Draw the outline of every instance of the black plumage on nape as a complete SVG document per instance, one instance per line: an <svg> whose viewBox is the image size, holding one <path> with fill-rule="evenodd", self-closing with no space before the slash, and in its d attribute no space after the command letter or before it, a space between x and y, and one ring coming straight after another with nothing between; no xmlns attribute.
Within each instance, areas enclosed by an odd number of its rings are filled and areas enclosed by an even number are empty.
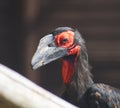
<svg viewBox="0 0 120 108"><path fill-rule="evenodd" d="M120 108L120 90L118 89L105 84L99 83L94 83L92 77L92 75L90 71L90 66L89 66L87 50L85 44L85 42L78 30L68 27L57 27L53 32L46 36L41 39L38 47L32 59L33 70L34 69L36 69L51 62L60 58L62 58L64 66L63 76L63 80L66 86L66 88L62 95L62 98L75 105L81 108ZM66 81L67 79L67 83L66 85Z"/></svg>

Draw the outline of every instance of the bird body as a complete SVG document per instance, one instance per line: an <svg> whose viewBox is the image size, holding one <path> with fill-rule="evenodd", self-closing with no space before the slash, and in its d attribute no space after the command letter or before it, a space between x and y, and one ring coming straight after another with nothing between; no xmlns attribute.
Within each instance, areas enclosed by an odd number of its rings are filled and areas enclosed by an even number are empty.
<svg viewBox="0 0 120 108"><path fill-rule="evenodd" d="M120 108L120 90L112 87L108 85L102 84L95 84L92 79L92 75L90 71L90 67L88 61L88 57L84 39L83 39L78 31L68 27L61 27L57 28L50 34L46 36L41 39L38 47L36 52L33 57L32 60L33 69L37 69L39 67L47 64L57 59L62 58L62 73L63 81L66 86L66 90L63 92L62 97L64 99L77 106L81 108Z"/></svg>

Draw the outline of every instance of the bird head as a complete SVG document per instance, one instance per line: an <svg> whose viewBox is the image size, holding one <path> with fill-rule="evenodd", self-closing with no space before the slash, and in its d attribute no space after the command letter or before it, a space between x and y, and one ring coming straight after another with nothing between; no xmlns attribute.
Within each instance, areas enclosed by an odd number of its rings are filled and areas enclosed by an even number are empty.
<svg viewBox="0 0 120 108"><path fill-rule="evenodd" d="M54 31L40 39L40 41L36 51L32 59L31 63L33 67L34 70L42 66L47 64L60 58L62 58L63 62L62 72L64 83L67 84L69 83L75 71L76 66L78 58L81 53L81 49L83 44L84 44L84 41L81 36L79 32L78 31L73 29L74 28L66 27L59 27L54 30Z"/></svg>

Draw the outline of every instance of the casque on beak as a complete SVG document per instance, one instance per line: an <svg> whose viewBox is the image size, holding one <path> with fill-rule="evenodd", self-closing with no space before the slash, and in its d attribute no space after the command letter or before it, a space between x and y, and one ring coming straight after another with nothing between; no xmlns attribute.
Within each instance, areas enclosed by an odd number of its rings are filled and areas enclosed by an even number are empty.
<svg viewBox="0 0 120 108"><path fill-rule="evenodd" d="M47 35L42 38L41 39L39 43L38 47L32 59L31 63L33 67L34 70L38 69L38 68L51 62L64 56L67 54L67 49L65 48L59 47L55 45L54 36L52 34L48 34L50 35Z"/></svg>

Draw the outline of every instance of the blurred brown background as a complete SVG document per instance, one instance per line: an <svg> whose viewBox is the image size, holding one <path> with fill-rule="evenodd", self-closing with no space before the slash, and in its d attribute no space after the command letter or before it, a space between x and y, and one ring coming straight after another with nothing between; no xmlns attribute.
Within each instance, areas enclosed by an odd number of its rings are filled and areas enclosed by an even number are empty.
<svg viewBox="0 0 120 108"><path fill-rule="evenodd" d="M21 74L25 76L39 85L49 90L54 93L59 95L63 85L62 81L61 72L61 65L60 60L54 62L45 66L38 70L36 72L32 71L30 62L38 44L40 38L50 32L55 28L59 26L70 26L78 29L81 33L86 41L89 57L89 61L92 67L93 67L92 72L94 75L94 82L100 82L112 85L112 86L120 88L120 0L1 0L0 3L0 62L5 65L17 71Z"/></svg>

